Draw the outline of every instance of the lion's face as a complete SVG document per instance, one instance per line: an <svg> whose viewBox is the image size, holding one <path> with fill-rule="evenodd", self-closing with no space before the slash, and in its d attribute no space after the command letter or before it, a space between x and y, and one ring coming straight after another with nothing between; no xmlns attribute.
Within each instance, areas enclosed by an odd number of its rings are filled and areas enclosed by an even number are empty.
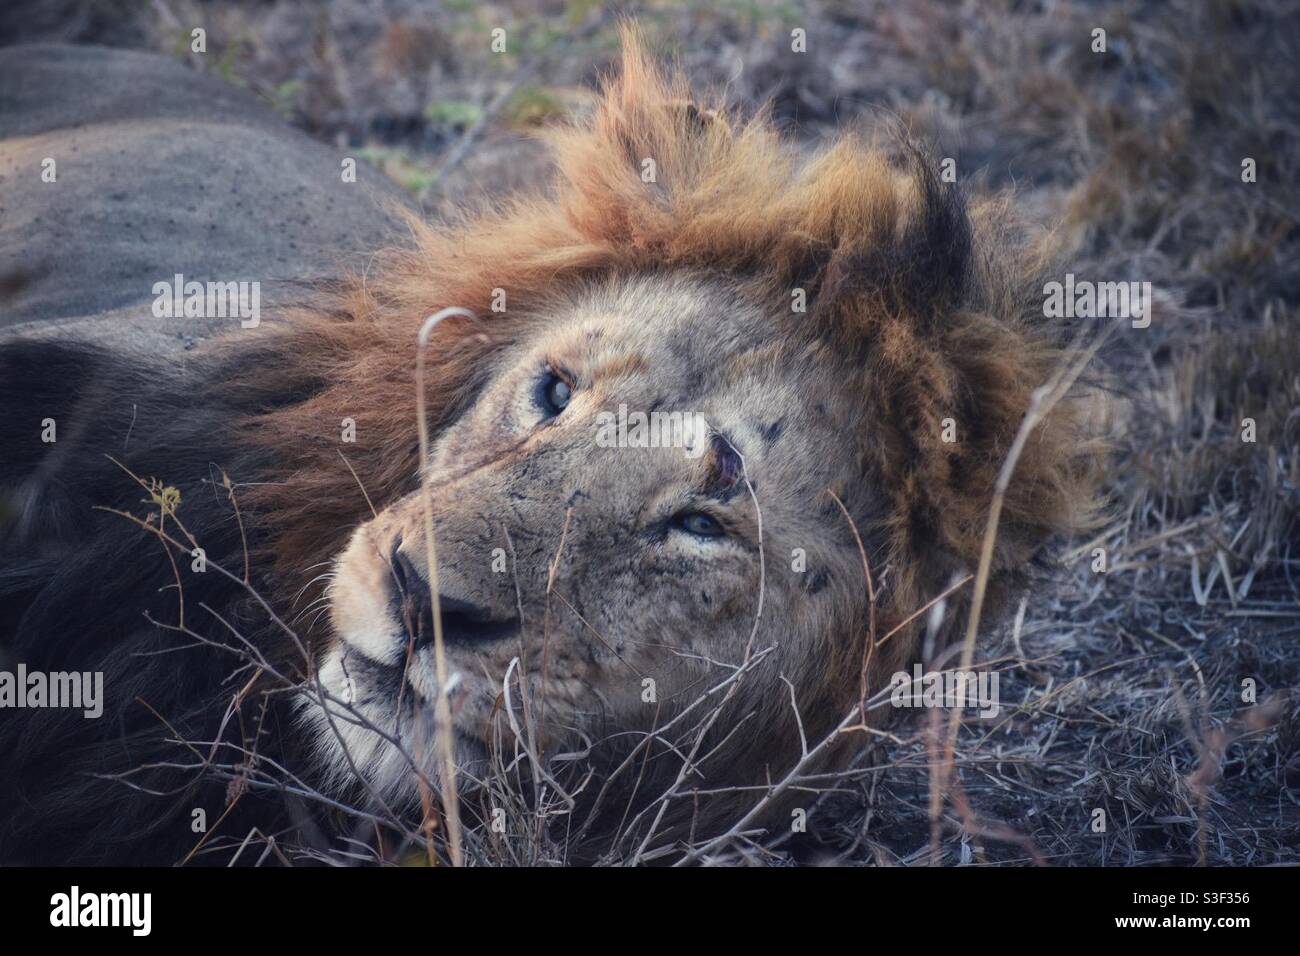
<svg viewBox="0 0 1300 956"><path fill-rule="evenodd" d="M510 693L516 710L523 705L516 677L523 673L538 736L552 753L558 741L590 741L658 724L730 674L745 657L763 589L762 624L754 651L776 643L779 664L753 676L774 712L790 709L782 675L799 690L801 708L818 708L843 660L829 641L861 613L862 571L852 532L827 489L844 486L852 464L834 394L835 378L819 349L780 352L764 309L710 280L680 276L628 280L553 303L523 340L499 355L471 407L432 444L429 473L441 609L459 751L467 765L482 757L504 721L503 680L517 657ZM422 503L416 492L357 528L337 562L330 595L334 641L320 667L325 686L383 729L399 729L416 751L430 752L436 682ZM401 758L369 732L341 727L354 757L373 780L395 786L410 777ZM638 413L652 413L647 427L637 431Z"/></svg>

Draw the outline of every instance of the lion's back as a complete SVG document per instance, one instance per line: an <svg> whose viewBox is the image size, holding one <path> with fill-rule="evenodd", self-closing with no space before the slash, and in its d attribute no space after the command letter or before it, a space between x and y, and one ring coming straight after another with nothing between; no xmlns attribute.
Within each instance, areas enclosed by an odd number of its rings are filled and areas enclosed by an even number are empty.
<svg viewBox="0 0 1300 956"><path fill-rule="evenodd" d="M383 244L393 225L393 209L407 198L379 173L360 165L355 182L344 182L341 153L313 141L240 89L160 56L85 46L36 45L0 49L0 236L0 334L33 334L57 324L60 335L167 349L230 328L230 318L155 319L151 310L155 282L172 282L176 274L202 282L259 281L263 306L299 298L298 281L336 273L338 264L364 266L364 254Z"/></svg>

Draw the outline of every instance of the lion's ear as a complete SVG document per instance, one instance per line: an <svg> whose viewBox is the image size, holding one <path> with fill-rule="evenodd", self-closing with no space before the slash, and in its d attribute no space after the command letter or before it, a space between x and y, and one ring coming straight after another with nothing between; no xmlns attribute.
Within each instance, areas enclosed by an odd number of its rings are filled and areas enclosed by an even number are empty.
<svg viewBox="0 0 1300 956"><path fill-rule="evenodd" d="M839 221L848 223L850 228L829 234L829 253L819 283L818 310L828 325L843 336L857 332L873 338L879 331L881 317L906 323L917 336L935 333L959 308L969 288L974 266L972 227L964 197L958 187L942 183L935 174L936 162L918 146L907 142L909 169L877 174L879 187L891 200L884 203L871 196L862 184L858 188L862 199L857 210L838 209Z"/></svg>

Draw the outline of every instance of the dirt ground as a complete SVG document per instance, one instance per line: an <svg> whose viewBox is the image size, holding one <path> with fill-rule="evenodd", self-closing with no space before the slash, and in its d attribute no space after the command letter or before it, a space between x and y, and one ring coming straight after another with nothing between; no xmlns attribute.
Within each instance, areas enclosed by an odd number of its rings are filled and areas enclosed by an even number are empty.
<svg viewBox="0 0 1300 956"><path fill-rule="evenodd" d="M879 133L901 125L953 159L966 189L1013 189L1030 217L1058 233L1078 279L1150 281L1158 304L1150 327L1111 338L1090 373L1115 399L1109 518L1092 539L1063 542L1031 570L1032 582L980 652L1001 674L1001 717L966 724L958 745L960 810L930 823L931 753L925 717L903 719L864 753L858 770L811 807L808 826L816 845L799 859L911 864L939 862L1100 865L1300 863L1300 838L1300 398L1300 6L1283 0L1136 2L790 2L656 3L608 9L593 0L503 3L339 0L326 4L289 0L252 3L18 2L0 14L4 42L56 39L158 50L252 90L313 136L353 147L418 197L433 217L467 196L495 195L537 180L546 167L530 130L588 107L596 79L615 56L618 13L636 15L660 52L677 58L700 87L718 89L743 110L767 101L784 128L810 146L845 125ZM756 862L787 862L792 856L781 846L749 851ZM188 53L190 27L206 27L208 53ZM493 27L514 38L503 55L488 49ZM794 29L807 31L808 55L790 51ZM1097 28L1105 30L1106 52L1093 52ZM1243 440L1243 419L1254 420L1255 441ZM1106 573L1095 572L1096 548L1105 550Z"/></svg>

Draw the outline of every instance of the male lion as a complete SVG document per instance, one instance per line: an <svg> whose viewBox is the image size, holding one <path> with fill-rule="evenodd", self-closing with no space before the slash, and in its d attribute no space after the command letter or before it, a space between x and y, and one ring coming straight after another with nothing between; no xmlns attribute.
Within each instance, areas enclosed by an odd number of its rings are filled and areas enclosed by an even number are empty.
<svg viewBox="0 0 1300 956"><path fill-rule="evenodd" d="M132 200L187 179L199 211L154 207L124 246L108 212L74 228L78 243L117 242L122 262L62 263L64 288L78 286L76 270L133 276L80 307L62 302L32 258L59 233L48 221L5 243L6 295L25 310L0 351L0 484L5 496L0 598L6 668L104 673L104 717L28 708L0 714L0 861L227 861L241 843L275 834L276 852L323 853L380 835L374 851L389 858L442 827L436 626L440 624L464 842L487 859L523 859L506 837L548 818L577 858L655 859L682 852L745 816L800 759L917 654L916 614L977 565L996 477L1032 397L1063 356L1041 319L1039 257L997 201L966 203L915 148L898 164L851 134L811 158L783 144L764 115L746 120L692 103L680 79L664 78L629 31L618 72L588 120L549 133L557 168L551 187L437 227L410 222L415 241L287 306L288 285L258 326L230 330L187 354L166 348L189 319L150 317L151 284L180 272L230 279L315 275L326 250L384 228L387 212L340 187L338 163L236 102L225 126L141 117L110 183L68 159L50 201L114 190ZM995 586L1089 510L1094 457L1073 406L1059 403L1024 447L1006 497L991 566ZM50 80L5 148L30 191L50 137ZM101 53L106 62L186 98L234 95L142 57ZM692 415L668 443L609 439L609 416ZM429 447L423 481L417 420L417 333L430 315L462 309L434 325L424 355ZM318 245L280 241L272 224L239 225L268 212L272 220L316 219ZM40 57L8 52L0 68L26 77L69 54L48 48ZM133 178L158 137L192 157ZM843 733L815 755L833 765L862 738ZM240 209L215 189L237 160ZM312 170L295 193L272 178L289 167ZM220 270L184 258L207 245Z"/></svg>

